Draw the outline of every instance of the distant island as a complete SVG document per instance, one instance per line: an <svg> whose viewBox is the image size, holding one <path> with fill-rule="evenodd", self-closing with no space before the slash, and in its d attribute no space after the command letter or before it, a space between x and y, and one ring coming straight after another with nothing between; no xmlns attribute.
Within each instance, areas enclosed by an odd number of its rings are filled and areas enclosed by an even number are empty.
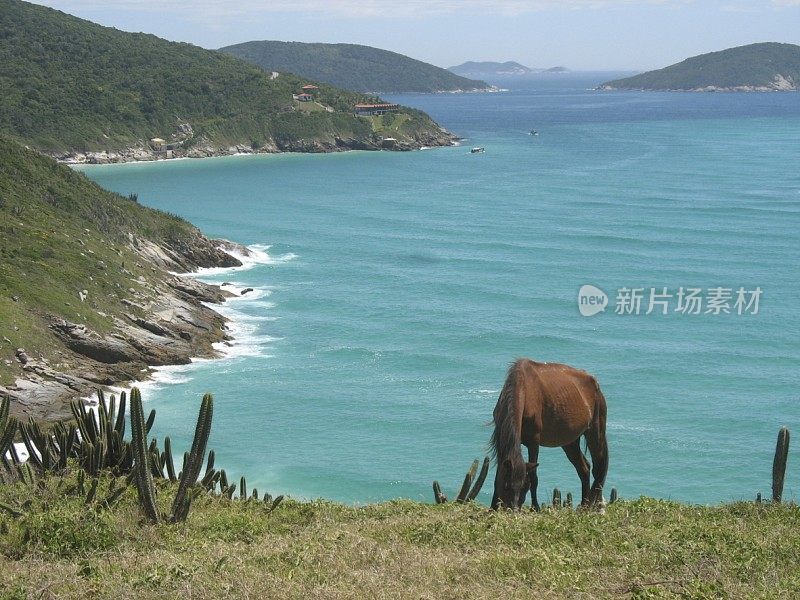
<svg viewBox="0 0 800 600"><path fill-rule="evenodd" d="M67 162L115 162L256 152L328 152L352 149L403 150L451 144L455 138L420 111L384 102L379 98L341 89L302 76L285 73L270 73L227 54L140 33L129 33L92 23L50 8L16 0L4 0L0 5L3 41L0 45L0 81L4 82L0 102L0 131L14 140Z"/></svg>
<svg viewBox="0 0 800 600"><path fill-rule="evenodd" d="M277 41L252 41L220 48L221 52L232 55L260 67L268 72L288 72L349 90L368 93L424 93L491 90L491 86L485 82L459 76L439 67L393 52L363 45L289 42Z"/></svg>
<svg viewBox="0 0 800 600"><path fill-rule="evenodd" d="M525 75L534 72L534 70L515 61L499 62L484 61L482 62L468 61L459 65L450 67L447 70L458 75L469 77L478 77L504 75Z"/></svg>
<svg viewBox="0 0 800 600"><path fill-rule="evenodd" d="M470 61L449 68L447 70L462 76L473 77L521 76L539 73L561 73L568 72L568 68L561 66L557 66L545 69L537 68L531 68L514 61L500 62L485 61L481 62Z"/></svg>
<svg viewBox="0 0 800 600"><path fill-rule="evenodd" d="M800 46L782 43L758 43L695 56L665 68L622 79L605 82L597 89L606 90L715 91L797 91L800 84Z"/></svg>

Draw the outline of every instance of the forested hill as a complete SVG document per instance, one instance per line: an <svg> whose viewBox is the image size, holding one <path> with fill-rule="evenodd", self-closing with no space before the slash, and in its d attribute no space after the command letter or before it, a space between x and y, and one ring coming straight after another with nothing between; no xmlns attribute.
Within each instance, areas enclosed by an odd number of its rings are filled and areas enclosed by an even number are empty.
<svg viewBox="0 0 800 600"><path fill-rule="evenodd" d="M681 91L786 91L797 90L800 85L800 46L781 43L757 43L696 56L665 68L622 79L606 82L600 89L674 90Z"/></svg>
<svg viewBox="0 0 800 600"><path fill-rule="evenodd" d="M222 48L221 51L238 57L261 67L267 71L287 71L347 89L368 92L398 93L403 92L425 93L459 90L468 91L491 88L486 82L462 77L436 66L393 52L363 45L310 43L272 41L251 41Z"/></svg>
<svg viewBox="0 0 800 600"><path fill-rule="evenodd" d="M174 142L177 131L184 146L201 143L219 147L234 144L278 150L317 150L380 146L380 129L388 124L353 116L353 105L370 98L320 83L311 102L299 104L295 97L309 80L287 73L275 77L232 56L183 43L173 43L148 34L123 32L86 21L49 8L15 0L0 0L0 132L49 153L72 150L119 150L157 137ZM402 109L404 116L392 129L392 137L411 146L448 143L437 125L421 112Z"/></svg>

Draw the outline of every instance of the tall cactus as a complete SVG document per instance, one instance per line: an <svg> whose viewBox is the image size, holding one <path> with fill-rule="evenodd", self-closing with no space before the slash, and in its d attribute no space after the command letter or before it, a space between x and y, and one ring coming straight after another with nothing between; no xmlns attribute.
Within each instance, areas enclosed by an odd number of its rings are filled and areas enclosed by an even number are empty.
<svg viewBox="0 0 800 600"><path fill-rule="evenodd" d="M191 498L188 494L190 487L195 485L205 460L207 442L210 435L213 413L213 398L211 394L205 394L202 400L192 445L180 477L178 490L172 506L171 522L179 522L185 520L188 513Z"/></svg>
<svg viewBox="0 0 800 600"><path fill-rule="evenodd" d="M132 388L130 396L130 412L132 443L134 459L135 481L139 495L140 503L148 520L152 523L156 523L161 519L156 502L156 495L150 463L151 454L148 447L141 395L138 388Z"/></svg>
<svg viewBox="0 0 800 600"><path fill-rule="evenodd" d="M18 427L18 421L13 417L9 416L10 406L10 398L6 396L0 399L0 458L4 458L7 452L12 446Z"/></svg>
<svg viewBox="0 0 800 600"><path fill-rule="evenodd" d="M466 475L461 488L457 496L456 502L463 503L467 501L467 497L469 493L472 482L477 472L480 463L478 459L475 459Z"/></svg>
<svg viewBox="0 0 800 600"><path fill-rule="evenodd" d="M773 502L780 503L782 499L789 446L790 436L789 431L787 427L782 427L779 432L778 436L773 464L772 481L772 492Z"/></svg>
<svg viewBox="0 0 800 600"><path fill-rule="evenodd" d="M170 480L174 482L178 480L177 476L175 472L173 457L172 453L171 440L168 435L164 440L164 451L162 454L162 460L165 465L167 474Z"/></svg>
<svg viewBox="0 0 800 600"><path fill-rule="evenodd" d="M435 502L437 504L443 504L447 502L447 496L442 492L441 487L438 481L433 481L433 490Z"/></svg>
<svg viewBox="0 0 800 600"><path fill-rule="evenodd" d="M474 501L479 493L487 477L490 467L491 461L489 457L485 457L483 463L481 470L475 483L468 495L466 501Z"/></svg>

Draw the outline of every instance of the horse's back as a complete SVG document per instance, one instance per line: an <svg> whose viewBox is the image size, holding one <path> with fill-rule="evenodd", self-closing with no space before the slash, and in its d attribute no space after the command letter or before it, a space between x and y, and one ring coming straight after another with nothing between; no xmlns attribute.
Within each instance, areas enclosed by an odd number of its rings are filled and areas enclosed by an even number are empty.
<svg viewBox="0 0 800 600"><path fill-rule="evenodd" d="M518 387L521 391L523 406L523 425L538 444L549 447L562 446L575 440L590 427L597 410L605 410L604 401L596 379L587 372L561 363L544 363L521 358L514 365Z"/></svg>

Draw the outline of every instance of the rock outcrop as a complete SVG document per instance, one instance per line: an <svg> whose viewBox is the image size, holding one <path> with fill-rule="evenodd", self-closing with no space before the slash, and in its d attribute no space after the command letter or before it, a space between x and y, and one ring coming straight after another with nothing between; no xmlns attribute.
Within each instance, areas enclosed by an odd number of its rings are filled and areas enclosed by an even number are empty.
<svg viewBox="0 0 800 600"><path fill-rule="evenodd" d="M23 420L32 417L40 422L70 418L69 402L74 399L91 397L97 389L148 378L148 367L189 363L193 357L214 357L219 355L213 344L229 340L225 318L207 305L223 303L232 294L217 286L207 284L186 276L170 275L176 271L193 271L200 267L219 267L240 266L241 262L225 250L246 256L246 248L225 240L209 240L199 235L194 242L177 248L142 240L130 240L142 260L148 262L162 275L148 294L136 293L120 302L129 311L114 315L114 329L102 333L94 331L85 324L72 322L56 316L51 317L50 331L64 345L57 362L45 357L33 358L21 347L14 353L22 372L10 386L0 386L0 395L10 396L12 413Z"/></svg>

